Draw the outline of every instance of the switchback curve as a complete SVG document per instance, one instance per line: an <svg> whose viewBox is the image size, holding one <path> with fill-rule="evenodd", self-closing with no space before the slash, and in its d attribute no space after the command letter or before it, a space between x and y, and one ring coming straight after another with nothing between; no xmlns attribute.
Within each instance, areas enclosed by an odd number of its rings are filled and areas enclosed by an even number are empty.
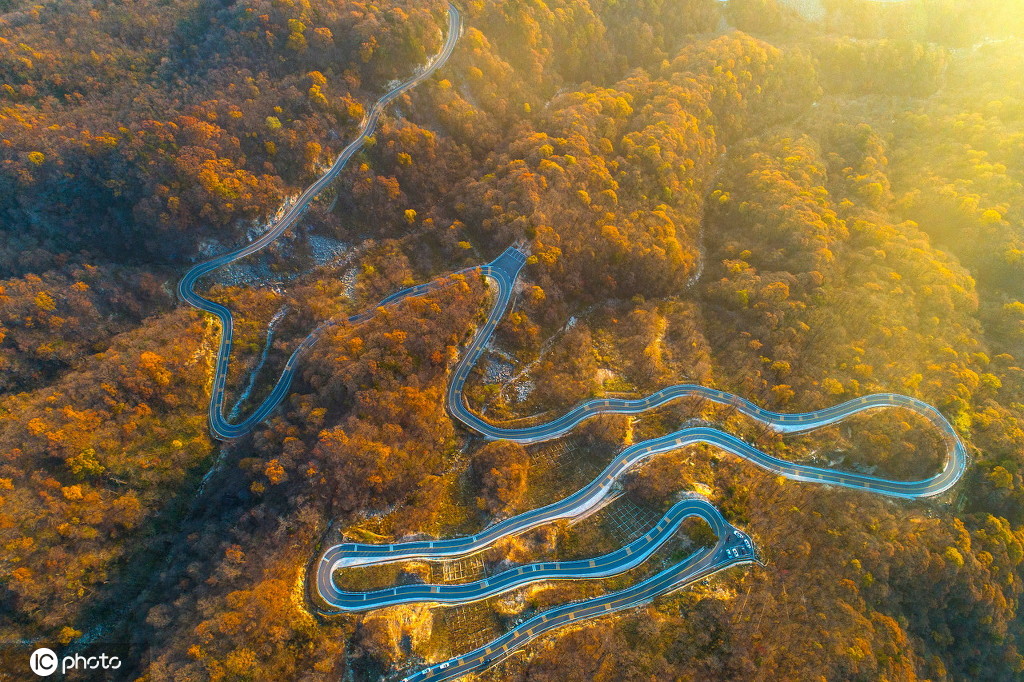
<svg viewBox="0 0 1024 682"><path fill-rule="evenodd" d="M444 604L464 604L489 598L532 583L561 580L602 578L620 574L639 566L676 533L686 519L694 517L704 518L717 532L726 527L717 509L704 499L688 498L675 503L653 527L643 535L617 550L591 559L537 563L511 568L495 575L469 583L451 584L408 584L366 592L345 591L339 588L331 578L318 586L322 594L329 595L325 598L337 612L361 612L401 604L426 602ZM330 563L331 556L326 556L322 560ZM329 577L328 572L321 572L321 576ZM752 548L746 554L752 557Z"/></svg>
<svg viewBox="0 0 1024 682"><path fill-rule="evenodd" d="M737 411L780 433L799 433L836 423L862 411L891 407L905 408L923 416L940 432L947 446L947 459L940 473L921 481L904 482L791 463L759 451L735 436L707 427L688 428L638 444L621 452L597 479L561 501L502 522L474 536L431 542L411 542L380 546L345 543L328 549L318 564L317 589L328 604L334 597L338 609L348 606L353 595L340 592L332 579L334 569L412 559L439 559L473 553L502 537L560 518L579 518L607 497L620 474L645 458L696 443L709 443L790 479L831 484L909 499L937 495L953 486L967 467L966 451L954 429L936 409L914 398L889 393L866 396L830 408L801 414L785 414L768 411L741 397L697 385L686 384L668 387L639 400L600 399L584 402L551 422L515 429L490 424L471 411L464 398L464 384L508 306L517 276L527 258L519 250L509 248L493 263L461 272L478 271L497 284L496 300L487 319L455 367L445 398L450 415L486 438L535 443L561 437L592 416L603 414L638 414L681 398L696 397L735 407ZM217 438L230 439L245 435L268 416L287 395L298 359L334 321L325 323L299 343L270 394L242 423L230 424L224 416L224 394L233 333L231 310L194 292L197 281L208 273L264 248L299 220L313 199L336 178L372 132L387 104L434 73L450 57L461 31L461 14L450 4L448 32L443 49L421 72L390 90L371 107L356 139L343 150L326 173L306 189L267 233L246 246L193 267L177 285L182 300L217 317L222 329L209 408L210 429ZM672 507L676 514L699 515L711 524L719 540L715 546L624 590L578 603L554 608L523 623L486 646L415 673L408 680L449 679L488 665L540 634L563 625L635 606L734 564L756 561L752 543L742 532L730 526L716 509L704 501L686 500ZM653 534L668 532L659 525L637 544L598 559L612 563L602 568L567 563L534 565L492 578L476 586L444 586L451 594L391 588L392 595L360 596L360 601L383 605L413 601L465 601L480 598L473 589L491 594L541 579L599 577L602 571L636 565L634 551L645 557L653 550ZM434 281L394 293L372 309L343 321L356 324L369 318L378 307L435 290L442 284ZM508 580L494 588L491 581Z"/></svg>
<svg viewBox="0 0 1024 682"><path fill-rule="evenodd" d="M457 8L449 4L448 32L442 50L415 75L391 89L373 104L364 119L358 135L339 155L329 169L303 192L278 221L261 237L244 246L191 268L178 283L178 293L181 298L195 307L217 317L221 326L221 337L215 364L213 383L208 410L211 433L218 439L229 440L246 435L275 409L287 395L299 356L315 343L324 329L334 323L326 323L307 336L293 353L268 397L242 422L233 425L224 416L225 389L232 345L233 317L229 309L196 293L194 287L200 278L222 267L261 250L275 240L300 219L309 205L326 187L332 183L373 132L385 108L395 99L429 77L448 61L461 34L461 14ZM428 289L424 286L399 292L385 299L378 306L423 293ZM358 322L368 318L375 309L349 318L347 322Z"/></svg>
<svg viewBox="0 0 1024 682"><path fill-rule="evenodd" d="M454 369L445 400L452 416L488 439L532 443L559 438L589 418L602 414L637 414L683 398L694 397L729 406L778 433L802 433L834 424L859 413L884 408L903 408L923 416L942 436L948 452L941 472L920 481L900 481L789 462L765 453L733 435L711 427L690 427L636 444L620 452L598 477L575 493L552 504L500 522L475 535L444 540L406 542L383 545L344 543L328 548L317 565L317 586L320 597L341 611L363 599L373 599L381 606L412 602L463 603L491 596L487 588L505 573L477 584L449 586L446 594L437 586L414 586L384 590L372 596L340 592L332 577L337 569L412 560L441 560L474 554L501 539L559 519L578 519L591 512L612 494L616 481L631 467L652 456L698 443L711 444L788 479L842 486L900 498L918 498L938 495L954 486L966 469L968 455L954 428L937 409L915 398L889 393L864 396L818 411L785 414L767 410L739 396L693 384L670 386L639 400L605 399L589 400L550 422L514 429L491 425L470 410L464 396L464 385L509 305L516 280L527 259L523 253L511 247L489 264L478 269L497 286L493 307ZM406 680L446 680L483 668L552 628L638 605L737 563L749 563L756 560L752 543L709 505L708 520L720 540L712 550L694 556L625 590L550 610L509 631L486 646L415 673ZM518 569L507 589L543 579L557 579L558 575L529 577L523 571L544 571L543 565ZM581 570L574 577L593 578L602 576L598 571ZM729 547L730 538L742 538L742 548Z"/></svg>

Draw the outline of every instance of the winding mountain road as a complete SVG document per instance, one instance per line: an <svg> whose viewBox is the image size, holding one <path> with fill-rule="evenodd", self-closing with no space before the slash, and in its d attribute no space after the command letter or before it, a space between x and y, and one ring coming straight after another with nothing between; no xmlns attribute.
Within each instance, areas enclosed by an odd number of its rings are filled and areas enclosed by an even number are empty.
<svg viewBox="0 0 1024 682"><path fill-rule="evenodd" d="M233 337L233 316L229 309L196 293L195 284L205 275L265 248L299 220L313 200L334 181L350 160L362 147L373 132L385 108L395 99L429 77L448 61L461 34L461 13L450 4L448 31L442 50L415 75L390 90L374 103L364 118L358 136L342 151L328 170L304 191L277 222L259 238L242 247L192 267L178 283L178 295L194 307L217 316L221 325L221 338L216 359L209 411L210 428L215 437L224 440L242 437L267 418L286 396L294 376L297 361L301 354L314 344L324 329L340 322L331 322L320 326L303 341L288 360L283 371L268 397L242 422L232 425L224 416L225 390ZM384 299L379 306L418 294L408 290ZM358 322L367 318L373 311L355 316L341 322Z"/></svg>
<svg viewBox="0 0 1024 682"><path fill-rule="evenodd" d="M616 551L591 559L537 563L516 567L474 582L457 584L409 584L368 592L349 592L339 589L326 570L319 573L325 579L323 584L318 584L321 593L329 595L331 604L340 611L361 612L398 604L426 602L448 604L464 604L488 598L532 583L560 580L601 578L620 574L642 564L674 535L686 519L697 516L705 519L715 528L724 528L720 513L708 502L702 499L688 498L675 503L648 532ZM741 543L743 558L753 560L753 545ZM734 528L730 527L732 534L727 533L725 539L735 545L735 538L747 538ZM324 561L331 561L331 557L325 556Z"/></svg>
<svg viewBox="0 0 1024 682"><path fill-rule="evenodd" d="M729 524L715 507L702 500L684 500L672 509L691 503L686 512L688 516L698 516L709 523L718 539L714 546L698 551L686 559L627 588L594 598L553 608L536 615L485 645L459 656L420 670L404 678L404 682L437 681L454 679L470 672L478 672L499 661L537 637L556 629L648 603L657 597L673 592L731 566L757 562L756 552L749 537Z"/></svg>
<svg viewBox="0 0 1024 682"><path fill-rule="evenodd" d="M507 308L527 255L511 247L490 263L457 274L479 273L496 285L495 300L488 316L455 366L445 397L450 415L487 439L537 443L563 436L591 417L604 414L638 414L683 398L699 398L728 406L779 433L801 433L831 425L864 411L898 407L922 415L943 437L948 453L941 472L921 481L899 481L789 462L766 454L733 435L711 427L687 428L625 448L592 482L558 502L499 522L478 534L460 538L379 545L344 543L328 548L316 565L316 586L320 597L336 611L360 611L407 603L461 604L479 600L539 581L601 578L625 572L643 563L677 531L684 520L697 515L709 523L717 538L716 544L628 588L540 613L481 648L411 674L409 681L450 679L487 667L541 634L562 626L637 606L730 566L758 561L752 540L733 526L706 500L690 498L678 501L650 531L619 550L591 559L533 564L511 569L485 579L461 585L406 585L370 592L346 592L334 583L336 570L400 561L449 559L476 553L500 539L561 519L580 519L608 500L623 472L650 457L698 443L711 444L788 479L835 485L900 498L937 496L954 485L966 470L967 454L953 427L935 408L915 398L889 393L862 397L825 409L799 414L774 413L736 395L693 384L670 386L639 400L601 399L586 401L552 421L520 428L499 427L486 422L466 405L464 386ZM224 416L225 391L233 333L231 310L194 292L198 280L215 270L261 250L299 220L315 197L332 182L373 132L387 104L433 74L451 56L462 29L460 12L449 4L448 32L441 52L412 77L385 93L369 110L357 135L322 176L307 188L264 235L243 247L191 268L177 285L181 299L217 317L222 328L208 413L213 436L226 440L243 436L268 417L288 393L300 357L331 325L364 322L380 307L438 290L451 280L436 280L394 293L361 314L320 324L293 352L268 397L244 420L233 425Z"/></svg>
<svg viewBox="0 0 1024 682"><path fill-rule="evenodd" d="M485 647L419 671L406 680L448 680L484 668L534 638L557 627L641 604L735 564L756 562L756 552L748 537L728 524L710 504L687 499L677 505L646 535L615 553L584 561L531 564L480 581L461 585L407 585L366 593L346 592L335 584L334 571L370 565L415 560L445 560L474 554L500 540L561 519L580 519L598 508L615 492L617 480L629 469L650 457L700 443L713 445L773 473L794 480L835 485L905 499L935 496L947 491L962 477L968 462L966 450L951 424L933 407L915 398L891 393L868 395L817 411L785 414L766 410L741 397L692 383L670 386L639 400L605 399L589 400L550 422L514 429L490 425L469 409L462 389L508 307L518 275L527 259L521 251L510 247L491 263L462 273L478 271L496 285L494 305L453 371L445 399L451 416L489 439L534 443L561 437L587 419L602 414L638 414L683 398L698 398L725 405L779 433L803 433L835 424L861 412L886 408L902 408L923 416L941 435L948 451L941 472L919 481L901 481L790 462L765 453L733 435L711 427L690 427L633 445L620 452L598 477L576 492L552 504L506 519L475 535L441 540L385 544L343 543L327 548L317 565L316 587L323 601L338 611L357 611L409 603L467 603L539 581L566 579L594 579L623 572L643 562L633 553L649 556L675 529L672 514L694 513L708 521L719 540L715 546L627 589L547 611L506 633Z"/></svg>

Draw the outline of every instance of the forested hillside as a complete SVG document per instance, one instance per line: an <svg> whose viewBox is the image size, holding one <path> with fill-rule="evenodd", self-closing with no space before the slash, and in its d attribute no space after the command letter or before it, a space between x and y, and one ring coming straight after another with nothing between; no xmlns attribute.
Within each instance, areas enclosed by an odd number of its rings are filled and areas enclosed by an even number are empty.
<svg viewBox="0 0 1024 682"><path fill-rule="evenodd" d="M199 291L236 313L227 405L243 417L269 393L292 349L320 323L358 312L396 290L490 260L514 242L530 253L510 310L465 390L471 406L492 423L550 419L590 396L641 397L668 385L692 381L738 394L775 411L810 411L879 391L906 394L934 404L958 430L972 457L966 477L947 495L916 503L781 479L705 445L659 457L632 473L619 500L587 523L546 527L494 549L482 570L621 547L623 519L655 519L685 491L701 492L754 539L768 565L738 567L633 611L546 636L480 677L497 680L807 679L1006 680L1023 676L1024 487L1024 7L1012 0L822 0L818 20L779 0L475 0L461 4L465 30L448 64L394 103L366 145L296 227L267 249L201 281ZM206 415L220 330L214 319L177 301L174 287L190 265L250 241L327 166L355 133L370 103L441 49L447 2L326 0L0 0L0 642L131 642L130 676L146 680L384 679L460 653L546 607L620 588L641 574L581 583L542 584L466 608L396 607L363 615L322 616L308 583L310 562L340 538L379 543L463 535L576 490L628 444L707 421L781 457L907 480L934 474L945 451L921 419L893 409L798 437L767 432L727 409L685 400L638 419L602 416L552 446L487 443L451 419L443 400L453 364L491 305L494 293L478 275L455 275L433 294L381 310L368 323L330 327L302 359L288 399L249 436L225 444L210 437ZM351 575L352 584L437 579L441 570L417 566Z"/></svg>

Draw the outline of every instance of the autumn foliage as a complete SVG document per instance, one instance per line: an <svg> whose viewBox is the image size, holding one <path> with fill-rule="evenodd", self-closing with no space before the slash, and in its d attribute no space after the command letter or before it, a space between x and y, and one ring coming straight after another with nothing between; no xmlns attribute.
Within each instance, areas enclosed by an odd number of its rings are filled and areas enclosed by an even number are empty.
<svg viewBox="0 0 1024 682"><path fill-rule="evenodd" d="M442 289L382 310L359 326L339 322L399 289L487 261L515 242L530 254L508 312L465 389L470 406L492 421L541 422L595 395L642 396L670 384L692 381L740 394L774 411L814 410L873 392L907 393L937 406L968 443L972 468L950 496L920 504L784 481L706 446L650 461L623 481L623 504L657 515L685 491L700 490L755 539L769 566L734 570L639 609L532 645L493 674L511 680L787 679L1013 680L1024 672L1019 614L1024 556L1024 312L1022 12L1013 2L826 0L815 18L780 0L612 0L474 1L462 7L466 26L453 57L439 73L396 101L342 175L274 245L199 284L237 315L227 402L244 414L268 395L291 351L315 328L332 320L300 362L287 398L251 435L228 444L210 440L206 413L220 328L212 318L175 305L174 288L185 266L251 240L350 140L371 102L437 51L444 36L446 2L277 0L30 3L0 0L0 634L4 641L74 641L95 636L133 643L131 674L147 680L380 679L465 650L451 623L465 617L490 634L548 604L581 598L630 581L540 586L466 613L416 606L363 616L324 617L310 589L308 567L326 543L457 536L574 491L624 446L694 423L714 423L781 457L900 478L928 476L941 460L942 446L919 419L892 409L799 437L768 432L726 408L683 400L635 420L615 415L589 421L573 437L543 446L483 442L449 417L443 401L451 368L493 301L494 290L476 273L448 276ZM493 565L620 545L622 538L561 524L509 542ZM390 567L352 580L442 580L443 567Z"/></svg>

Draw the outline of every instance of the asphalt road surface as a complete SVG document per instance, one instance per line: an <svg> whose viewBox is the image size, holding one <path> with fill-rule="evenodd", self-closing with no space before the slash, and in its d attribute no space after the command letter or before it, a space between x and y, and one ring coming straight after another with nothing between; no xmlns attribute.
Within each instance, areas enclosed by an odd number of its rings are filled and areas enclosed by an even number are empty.
<svg viewBox="0 0 1024 682"><path fill-rule="evenodd" d="M475 651L423 669L407 680L448 680L489 666L532 639L555 628L639 605L733 565L756 561L755 547L747 536L729 525L713 507L702 500L685 500L677 505L646 535L614 553L589 560L526 565L476 582L459 585L409 585L363 593L342 591L333 580L335 571L369 565L414 560L445 560L477 553L501 539L561 519L579 519L595 510L614 494L616 481L630 468L650 457L698 443L711 444L781 476L795 480L839 486L907 499L935 496L950 489L962 476L967 466L967 452L951 424L933 407L912 397L886 393L866 396L814 412L786 414L768 411L743 398L718 390L691 384L671 386L638 400L606 399L589 400L550 422L514 429L490 425L468 408L463 393L465 382L507 310L518 275L528 257L512 247L478 271L496 284L495 304L453 371L445 400L452 416L487 438L533 443L561 437L585 420L600 414L637 414L682 398L699 398L728 406L778 433L801 433L835 424L864 411L898 407L922 415L942 436L948 452L941 472L920 481L900 481L789 462L761 451L733 435L711 427L690 427L634 445L620 452L598 477L572 495L550 505L498 522L476 535L435 541L418 541L380 545L347 542L328 548L318 562L316 583L320 597L337 611L356 611L415 602L464 604L538 581L597 578L617 574L639 565L678 528L681 514L698 515L709 522L719 540L715 546L625 590L546 611Z"/></svg>
<svg viewBox="0 0 1024 682"><path fill-rule="evenodd" d="M615 552L591 559L529 564L478 581L459 585L405 585L372 592L345 592L334 583L336 570L397 561L450 559L481 551L498 540L561 519L581 519L615 495L615 483L629 468L652 456L698 443L711 444L788 479L841 486L899 498L936 496L952 487L966 471L967 454L953 427L935 408L913 397L885 393L862 397L819 411L787 415L766 410L741 397L690 383L668 387L639 400L599 399L583 403L551 421L519 429L491 425L468 408L463 387L509 305L518 276L528 256L511 247L490 263L461 273L478 272L496 284L494 306L453 370L445 400L451 416L488 439L535 443L562 437L593 416L604 414L638 414L682 398L699 398L728 406L778 433L801 433L831 425L868 410L899 407L922 415L941 434L948 449L943 469L934 476L920 481L899 481L789 462L766 454L733 435L711 427L689 427L624 449L595 480L561 501L502 521L475 535L459 538L378 545L344 543L328 548L317 565L316 583L320 597L336 611L362 611L403 603L465 604L539 581L589 579L619 574L641 564L673 535L685 519L696 515L710 524L717 538L716 544L624 590L543 611L483 647L414 673L407 680L447 680L490 666L530 640L556 628L634 607L733 565L758 561L750 538L726 522L718 510L704 500L691 498L676 503L648 533ZM308 187L264 235L243 247L191 268L178 284L179 296L190 304L219 318L222 330L209 409L210 430L220 440L245 436L269 415L287 395L300 357L331 325L366 321L381 307L445 287L448 279L425 283L392 294L367 311L340 321L325 322L304 339L289 359L269 396L243 421L231 425L224 416L224 397L234 324L230 310L195 293L195 285L204 275L264 248L300 219L314 198L333 181L371 135L388 103L429 77L449 59L461 32L461 14L450 4L448 33L442 50L420 72L386 93L369 109L359 133L324 174Z"/></svg>
<svg viewBox="0 0 1024 682"><path fill-rule="evenodd" d="M735 538L747 538L724 522L716 508L701 498L688 498L675 503L649 531L618 550L590 559L537 563L516 567L474 582L457 584L409 584L368 592L349 592L339 589L327 570L319 572L318 589L338 611L361 612L398 604L426 602L448 604L464 604L488 598L532 583L565 580L602 578L620 574L642 564L674 535L687 518L701 517L717 530L727 530L720 541L724 549L736 545ZM736 563L738 559L755 560L753 546L740 543L741 551L734 556L724 551L718 556L722 567ZM321 561L331 562L332 558L328 553Z"/></svg>
<svg viewBox="0 0 1024 682"><path fill-rule="evenodd" d="M715 507L702 500L683 500L674 509L688 502L694 505L686 512L688 516L699 516L710 524L718 539L714 546L699 551L682 561L625 589L582 601L553 608L531 618L483 646L460 656L425 668L405 678L405 682L418 682L422 680L451 680L471 672L483 670L539 636L560 627L643 605L662 595L670 593L733 565L757 562L755 549L749 537L729 524Z"/></svg>
<svg viewBox="0 0 1024 682"><path fill-rule="evenodd" d="M225 387L228 371L233 331L233 317L229 309L196 293L194 287L200 278L235 261L259 251L275 240L300 219L312 201L328 186L332 183L373 132L386 106L402 94L429 77L449 59L461 33L461 15L458 9L449 4L449 20L448 33L442 50L417 74L393 88L373 104L363 121L359 134L339 155L329 169L302 193L277 222L261 237L238 249L191 268L179 282L178 291L180 297L195 307L215 315L220 321L222 334L215 366L213 387L209 409L210 428L215 437L225 440L236 438L248 433L274 410L286 396L290 387L298 358L314 343L327 325L322 325L306 338L289 359L270 395L243 421L237 424L230 424L224 416ZM384 300L382 304L417 294L406 291ZM366 318L365 314L355 316L347 321L356 322Z"/></svg>

